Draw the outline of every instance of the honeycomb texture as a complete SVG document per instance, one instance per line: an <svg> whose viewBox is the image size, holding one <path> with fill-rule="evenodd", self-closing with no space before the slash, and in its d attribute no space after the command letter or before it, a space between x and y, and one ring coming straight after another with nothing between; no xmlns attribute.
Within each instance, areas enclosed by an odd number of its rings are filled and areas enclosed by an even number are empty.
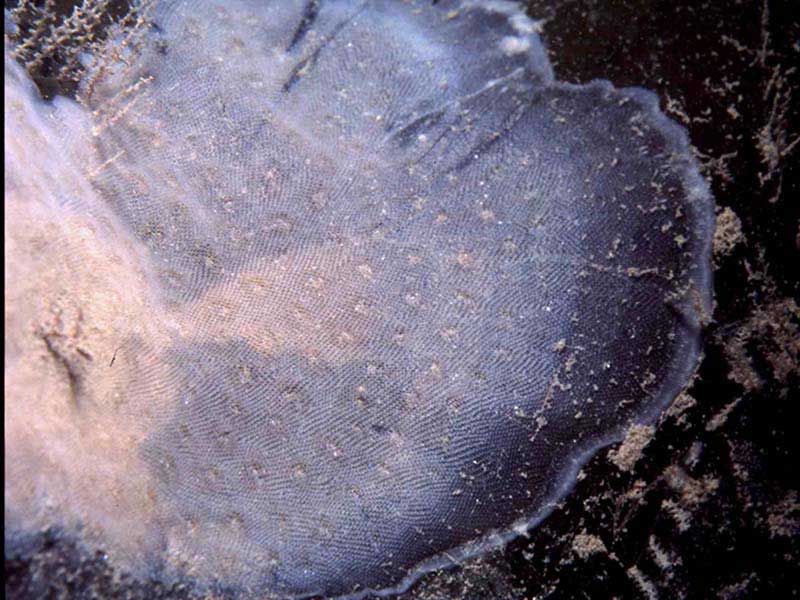
<svg viewBox="0 0 800 600"><path fill-rule="evenodd" d="M107 42L107 57L87 79L83 107L59 97L53 104L40 101L17 65L6 63L6 114L7 272L6 425L7 523L20 530L57 522L134 572L249 597L353 596L402 589L423 572L496 547L539 521L570 488L582 463L632 423L651 421L685 384L698 358L701 327L710 310L709 248L714 208L683 131L659 112L657 97L641 89L614 89L607 81L575 86L556 82L533 23L508 2L166 1L158 3L141 43L127 46L123 33Z"/></svg>

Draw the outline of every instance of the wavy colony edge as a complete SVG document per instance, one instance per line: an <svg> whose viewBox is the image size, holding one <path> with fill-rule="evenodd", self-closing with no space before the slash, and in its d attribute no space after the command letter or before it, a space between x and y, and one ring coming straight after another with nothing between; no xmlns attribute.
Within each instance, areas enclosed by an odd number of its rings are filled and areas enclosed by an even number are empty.
<svg viewBox="0 0 800 600"><path fill-rule="evenodd" d="M507 2L162 1L134 29L120 27L85 55L77 102L62 96L43 101L7 40L5 70L6 410L6 543L13 545L32 532L54 526L134 575L237 595L359 597L403 591L423 573L485 552L534 527L571 488L582 464L633 424L652 422L686 384L698 361L702 327L710 314L713 202L683 129L662 114L655 94L602 81L573 86L556 80L533 21Z"/></svg>

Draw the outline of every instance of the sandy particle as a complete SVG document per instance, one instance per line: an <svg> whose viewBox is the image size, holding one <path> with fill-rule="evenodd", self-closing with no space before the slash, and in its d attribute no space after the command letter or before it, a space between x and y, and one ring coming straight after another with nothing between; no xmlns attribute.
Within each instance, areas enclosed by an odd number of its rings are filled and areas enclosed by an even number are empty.
<svg viewBox="0 0 800 600"><path fill-rule="evenodd" d="M585 528L581 533L575 536L572 545L572 550L580 559L585 559L592 555L602 553L607 553L607 549L604 543L598 536L586 533Z"/></svg>
<svg viewBox="0 0 800 600"><path fill-rule="evenodd" d="M716 226L713 239L713 253L715 257L727 256L733 251L734 247L745 240L740 219L731 208L726 207L716 216Z"/></svg>
<svg viewBox="0 0 800 600"><path fill-rule="evenodd" d="M627 472L631 471L641 456L643 449L650 441L654 434L654 427L649 425L642 425L634 424L628 430L625 438L622 443L618 448L610 450L607 457L622 471Z"/></svg>

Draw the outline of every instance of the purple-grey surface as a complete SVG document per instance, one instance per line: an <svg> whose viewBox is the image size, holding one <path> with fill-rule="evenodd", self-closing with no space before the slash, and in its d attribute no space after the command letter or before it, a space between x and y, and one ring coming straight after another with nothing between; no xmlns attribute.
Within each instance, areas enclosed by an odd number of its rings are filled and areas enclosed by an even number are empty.
<svg viewBox="0 0 800 600"><path fill-rule="evenodd" d="M685 8L650 4L594 6L579 3L537 5L530 8L530 15L546 18L542 33L555 68L556 78L584 82L602 76L618 86L645 84L659 92L662 105L671 117L683 121L690 133L719 202L714 250L718 295L713 327L706 336L706 357L690 390L679 397L655 424L631 428L622 446L601 454L582 471L575 491L528 538L515 541L504 550L479 560L467 560L461 569L427 576L424 581L409 592L410 597L514 598L547 595L569 597L587 595L645 596L664 595L693 596L704 594L708 581L717 595L734 597L763 590L791 590L791 571L788 568L796 556L797 483L784 438L795 413L788 390L797 383L797 309L792 299L796 283L786 269L790 256L797 251L797 223L787 201L794 183L791 159L796 139L791 102L796 74L787 66L797 47L791 45L793 35L796 45L797 25L780 16L780 6L742 5L742 15L732 15L711 6ZM545 92L538 93L536 76L516 88L505 83L484 91L443 87L444 96L452 92L458 106L468 110L462 130L451 122L447 110L410 111L427 117L392 132L391 124L376 124L374 129L354 130L352 123L333 123L333 130L350 142L360 140L326 159L335 166L339 162L350 164L380 133L412 154L429 140L429 132L446 123L451 133L443 136L446 142L456 128L456 139L470 139L479 142L465 145L480 150L475 158L449 163L460 149L459 143L425 156L430 162L416 160L416 171L401 180L380 185L380 196L400 188L416 201L412 206L367 206L358 213L365 223L351 222L346 214L329 218L324 225L333 223L339 240L359 240L358 249L349 248L343 257L339 245L323 270L349 294L352 289L363 293L362 280L347 281L354 273L377 284L412 282L419 286L406 267L381 270L359 263L359 250L369 255L371 248L386 248L388 264L398 265L408 246L387 243L391 238L380 233L372 238L375 223L409 222L401 241L414 240L413 257L446 255L441 249L452 250L453 262L441 261L447 276L434 277L428 286L446 298L448 285L457 281L462 269L463 285L474 285L480 290L499 289L495 294L509 294L509 304L519 304L516 290L522 289L547 308L550 292L559 307L568 304L571 289L576 298L584 291L589 301L582 305L574 299L575 315L609 315L583 331L580 323L563 330L597 343L598 340L613 340L623 321L635 329L636 319L608 308L623 299L631 315L642 315L642 308L654 304L648 300L649 283L609 286L600 261L580 253L603 247L611 256L597 256L632 269L647 271L647 263L623 263L626 236L630 239L643 237L636 231L639 226L646 233L654 228L646 220L613 228L615 235L604 241L601 234L605 231L609 212L619 219L634 218L619 202L606 202L603 191L594 196L582 189L581 197L612 209L600 215L556 219L561 225L571 222L575 230L547 231L547 217L522 231L523 239L534 245L524 261L506 261L479 252L501 239L506 249L521 245L500 229L511 220L496 213L515 210L502 202L516 193L525 196L512 186L525 184L502 170L528 148L549 143L536 164L547 173L548 157L555 157L551 162L575 164L574 170L546 180L557 185L565 180L572 183L550 197L538 193L541 206L565 209L579 182L591 190L616 181L598 176L592 170L579 171L581 160L594 165L614 162L614 157L602 159L602 144L589 133L596 124L626 121L624 129L631 125L629 118L641 112L625 113L631 102L621 102L623 113L607 109L609 89L583 88L571 105L568 92L573 88L548 85ZM217 485L225 489L224 470L235 470L235 466L227 466L228 457L241 451L228 445L231 437L239 443L263 431L254 431L252 418L226 423L231 429L219 441L218 418L205 430L200 424L207 409L192 411L192 398L239 398L243 414L269 420L269 415L259 415L258 394L248 395L248 377L262 377L262 381L275 382L274 395L289 394L287 399L298 404L291 414L303 414L303 389L293 381L281 387L281 378L288 373L321 389L341 389L344 383L353 378L352 361L342 361L341 345L351 341L343 338L322 341L315 357L311 345L293 335L304 327L316 326L313 316L304 320L279 308L267 316L279 325L272 325L268 331L277 331L273 343L292 350L274 361L263 361L264 348L253 351L251 342L264 332L252 325L253 318L241 318L242 306L229 307L233 314L214 326L220 315L207 307L224 309L225 300L245 293L238 283L218 284L230 275L218 272L216 261L224 266L234 251L223 243L211 260L207 251L194 257L204 268L194 270L189 286L146 273L144 281L151 286L162 286L173 295L168 302L191 310L207 333L216 338L213 344L175 345L173 340L165 340L174 345L155 362L162 371L142 368L133 375L125 373L105 386L131 386L131 379L144 383L137 392L146 396L148 380L160 383L165 396L184 389L183 407L154 435L149 428L142 446L146 466L157 469L158 498L171 498L166 511L159 501L152 502L159 509L158 535L171 528L172 535L166 543L161 537L162 557L164 544L180 558L180 552L211 555L212 569L228 577L227 584L255 586L263 591L275 590L275 576L267 584L251 578L263 576L263 564L289 557L289 568L304 560L291 554L303 547L302 529L269 518L254 527L252 521L263 508L256 493L255 500L226 499L221 509ZM589 444L604 441L602 430L614 433L613 417L603 416L603 410L622 399L599 394L598 413L572 407L560 415L551 408L564 400L586 400L588 376L597 360L598 372L615 363L590 354L570 358L569 349L586 345L570 344L568 334L545 341L548 319L531 319L540 329L504 329L488 326L486 316L473 311L476 329L465 328L472 341L461 347L471 351L486 352L521 335L519 343L528 351L540 343L542 352L529 351L531 355L541 354L544 365L534 362L533 368L545 371L548 359L569 370L564 378L546 379L544 391L534 387L537 382L514 380L514 353L496 368L501 380L492 389L491 406L504 406L504 400L515 418L511 429L502 426L497 435L482 436L492 442L491 452L502 458L492 464L497 470L485 470L472 477L460 477L466 483L448 483L437 469L425 493L435 497L437 483L442 486L443 509L422 501L424 526L434 526L433 534L416 536L385 529L399 540L412 540L410 547L391 546L392 535L381 535L368 548L377 556L386 554L385 540L393 557L405 557L382 574L359 573L357 565L369 565L373 557L356 551L325 564L353 565L352 577L374 587L387 587L382 581L395 580L427 554L437 554L435 544L420 552L418 540L431 539L441 544L439 551L455 546L473 533L458 530L459 523L480 529L482 526L502 528L513 522L512 514L536 517L534 509L550 494L561 497L547 487L549 480L565 484L563 491L570 487L570 481L546 474L549 467L555 474L566 469L557 456L575 457L580 444L572 440L562 444L561 453L535 448L540 432L547 432L556 421L570 424L552 434L557 440L569 437L563 431L571 432L579 440L586 435ZM7 549L6 574L11 575L6 591L18 597L45 595L48 593L81 596L117 594L134 596L192 594L192 585L173 584L170 570L161 566L149 583L122 577L112 558L107 563L71 546L68 525L66 535L57 531L29 540L24 552L10 555ZM459 225L468 225L466 241L461 227L454 226L439 237L423 220L426 214L444 219L442 225L449 227L447 206L428 214L432 210L419 189L434 189L437 174L447 174L451 183L457 173L480 168L482 157L489 166L473 181L463 176L458 198L470 197L474 184L486 189L486 197L481 196L483 203L490 199L498 203L493 208L481 204L474 223L459 218ZM389 378L380 373L371 381L378 397L397 397L410 385L403 378L421 370L413 358L427 353L437 356L459 348L459 342L439 347L429 341L438 320L421 321L422 333L403 331L400 340L423 340L407 354L395 353L388 362L401 366ZM45 348L67 373L68 390L81 410L92 406L90 392L82 387L88 375L80 370L80 348L64 347L64 319L38 331ZM651 373L658 386L671 372L672 366L658 361L669 355L669 348L658 348L652 364L645 358L653 352L638 346L640 333L618 346L623 365L636 358L633 382L643 383L634 398L633 409L644 410L638 405L651 396L646 387ZM146 202L136 201L145 195L128 181L123 189L109 189L119 185L120 177L109 176L104 188L101 180L97 185L105 198L124 197L132 202L112 207L113 217L133 224L144 220L166 228L169 239L169 223L177 223L171 231L186 223L171 214L148 215ZM284 210L280 220L267 230L267 240L274 245L254 250L248 245L248 253L277 253L292 256L292 250L282 246L281 235L306 229L310 233L299 238L311 244L313 254L326 241L313 238L321 223L295 219ZM390 411L378 410L381 419L394 419L391 424L370 422L368 416L358 435L371 435L395 444L384 461L402 461L406 430L420 431L420 425L405 423ZM289 530L291 539L301 541L291 546L286 555L270 554L265 561L255 560L262 573L245 562L253 556L253 548L243 545L241 550L231 540L236 540L236 529L244 531L244 538L278 540L281 531ZM502 62L510 56L519 58L520 41L499 40L502 52L493 63L491 49L498 46L476 44L472 56L487 55L474 67L469 61L453 65L471 72L482 67L513 73L514 65ZM428 314L447 316L450 305L419 304L423 295L412 292L397 298L397 307L385 300L391 308L382 320L395 319L401 323L421 322L401 311L427 309ZM270 268L259 262L253 270L267 273L275 291L291 298L301 284L290 266L275 260ZM142 132L126 130L115 120L107 130L115 133L106 137L105 130L95 137L108 144L102 151L111 160L120 149L140 148L125 135L136 137ZM188 269L182 260L190 254L172 244L158 245L161 239L151 229L137 229L137 234L150 240L149 251L180 267L172 270ZM220 154L198 152L200 163L213 166L215 160L240 165L250 138L226 146ZM248 114L249 106L230 106L224 99L201 97L207 100L204 110L223 122L226 115L236 122ZM312 39L308 56L313 57L295 70L302 75L293 81L293 67L288 69L288 77L280 80L281 94L302 83L306 72L314 86L312 66L325 55L315 49ZM290 127L289 142L294 149L314 144L315 156L323 155L331 128L327 122L308 139L295 139L298 129ZM111 348L116 356L111 362L118 367L124 358L131 369L130 347L135 348L144 366L152 340L147 338ZM303 581L290 580L280 562L271 565L270 573L281 573L281 585L307 587L314 577L325 578L324 568L302 573ZM563 393L541 415L517 399L538 394L548 398L553 388ZM340 520L313 531L312 539L325 538L326 532L334 545L344 539L345 548L353 548L353 541L334 533L342 529ZM456 433L469 433L476 425L457 428L462 423L448 412L423 420L445 429L456 426ZM538 421L543 426L526 430L526 441L535 447L514 444L513 427L536 422L536 417L556 415L563 418ZM314 461L296 460L278 469L280 479L286 479L282 471L291 470L299 481L309 476ZM383 156L371 152L367 166L359 165L358 174L375 172L376 181L385 181ZM92 494L68 494L67 501L73 502L77 512L91 510L103 502ZM303 515L304 502L293 501L301 484L294 484L288 498L284 494L270 504L286 503L285 512ZM134 162L147 176L135 178L158 182L165 175L146 164L150 147ZM277 177L283 171L304 172L302 165L276 169L272 191L278 195L296 183ZM171 475L165 455L181 457L182 450L189 459L183 474ZM299 52L305 36L315 28L305 26L294 29L286 47ZM226 356L238 361L244 356L249 361L232 381L224 372ZM336 314L340 302L337 294L322 296L317 306L310 307ZM222 208L235 213L237 189L219 191ZM357 187L370 184L362 180L341 187L342 190L355 191L355 198L369 198L376 190ZM165 78L151 65L134 79L156 85ZM459 247L479 235L488 218L496 232L480 238L476 251ZM209 462L223 472L223 482L204 479L199 474ZM531 111L507 109L519 105L515 98L524 97L526 105L534 96L547 100ZM568 282L583 270L596 269L598 281L585 284ZM545 135L542 139L529 132L548 131L548 126L572 124L569 134ZM347 324L370 332L370 339L382 339L374 320ZM208 582L209 570L204 571L203 560L186 561L195 571L192 575ZM542 283L538 290L528 288L533 277L520 265L534 265ZM374 411L367 394L356 388L356 407ZM334 365L323 372L308 371L308 353L317 361ZM234 547L233 567L223 563L218 546ZM245 333L244 342L225 340L225 331L232 326ZM370 90L359 90L373 105L386 99L382 88L370 96ZM625 133L603 128L600 137L606 139L625 140ZM497 422L503 411L490 412L477 422L482 426ZM433 377L444 377L448 365L430 361ZM100 522L101 534L118 544L113 526ZM326 446L335 460L357 449ZM399 102L414 103L415 87L404 87ZM189 422L195 446L180 437L181 425ZM670 264L668 246L654 242L658 257ZM122 475L135 479L135 465L119 462ZM476 512L469 502L492 498L495 502ZM387 477L403 472L398 463L383 465ZM623 171L622 179L647 171L648 152L643 168ZM337 179L324 170L318 185L324 188ZM238 74L222 69L213 73L213 82ZM146 136L154 130L170 133L169 124L142 128ZM428 456L428 464L448 462L435 450ZM379 454L387 442L377 442L363 451ZM147 547L143 560L151 564L159 553ZM186 238L198 246L195 233L204 227L188 228ZM582 241L578 249L564 247L565 237ZM549 81L547 71L528 66L543 82ZM524 472L525 487L501 469L509 469L514 475ZM469 103L487 92L491 101L473 106ZM447 437L421 428L422 439ZM154 53L169 57L169 45L158 45ZM318 456L313 448L297 447L295 457L310 451L312 457ZM317 181L299 182L306 196L314 196L307 192ZM206 231L214 226L215 215L204 215ZM654 148L654 138L643 135L643 148ZM510 492L527 491L517 506ZM195 181L176 181L177 190L197 184ZM130 536L130 524L119 527L118 536ZM488 273L484 281L474 278L489 267L499 269ZM480 20L491 32L503 25ZM350 503L358 508L362 517L371 517L359 502ZM434 197L453 198L445 186ZM191 525L183 530L175 527L177 517ZM385 344L367 351L372 355L385 352ZM425 226L420 239L414 239L414 227ZM388 36L402 39L406 32L392 30ZM663 342L658 330L640 327ZM624 272L633 281L641 281L642 274ZM271 160L293 160L301 151ZM491 122L492 115L513 116L499 122ZM465 445L480 448L480 435ZM307 114L300 117L300 132L309 121ZM206 200L201 193L194 199L201 208ZM291 323L290 331L281 332L279 323ZM166 112L162 106L150 109L152 115ZM88 449L96 449L101 442L90 439ZM189 78L176 68L176 81ZM391 512L388 508L375 513L381 519ZM644 293L644 302L633 296L633 290ZM522 138L515 143L515 128L520 127ZM162 23L158 34L168 36L169 31ZM531 120L530 112L540 113L541 121ZM290 107L302 115L303 103ZM234 52L243 50L236 42L228 50ZM504 151L503 160L493 157L495 151ZM325 490L335 489L327 481L320 484ZM325 584L330 592L339 592L334 584ZM594 89L592 101L580 102ZM453 27L458 30L458 14L452 18ZM207 179L213 179L213 169L206 168ZM463 353L456 352L455 362L463 361ZM391 490L394 498L400 497L403 490ZM419 177L417 187L404 187ZM99 97L113 87L96 90ZM326 343L336 350L325 355ZM144 331L161 342L157 332ZM556 461L547 467L535 461ZM378 583L369 583L369 576L378 576ZM409 513L398 513L404 524ZM532 236L533 229L541 230L541 237ZM182 106L172 107L179 118ZM595 422L599 429L579 423ZM593 159L586 151L601 152ZM508 285L492 287L500 279ZM691 241L682 231L672 232ZM424 409L416 404L412 415ZM70 312L60 307L59 317ZM240 514L240 519L227 519L232 514ZM685 326L677 328L680 340ZM446 340L455 333L443 331ZM359 423L357 416L350 415L351 422ZM310 422L301 418L298 428ZM312 506L322 504L321 498L313 501ZM632 93L634 106L640 97ZM352 475L363 483L364 475ZM521 209L523 218L533 216ZM202 299L193 296L203 289ZM583 122L577 115L591 116ZM603 390L614 384L597 385ZM371 55L392 49L377 49ZM487 398L479 393L469 398ZM452 442L458 447L460 434ZM169 145L159 152L170 153ZM216 591L227 592L223 584ZM503 104L502 98L510 99L510 104ZM437 390L436 382L426 384ZM196 74L201 82L206 74ZM607 345L599 353L611 351ZM119 546L108 549L120 553ZM60 569L52 569L51 565L60 565ZM614 199L613 191L605 194ZM514 456L521 453L520 463ZM486 129L481 131L481 124L486 123ZM468 41L476 38L460 36Z"/></svg>

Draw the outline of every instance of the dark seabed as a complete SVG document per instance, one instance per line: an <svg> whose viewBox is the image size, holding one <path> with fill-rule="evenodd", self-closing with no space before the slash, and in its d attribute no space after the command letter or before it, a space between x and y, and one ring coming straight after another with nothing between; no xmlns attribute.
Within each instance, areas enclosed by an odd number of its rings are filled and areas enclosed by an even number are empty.
<svg viewBox="0 0 800 600"><path fill-rule="evenodd" d="M540 526L508 547L455 569L429 574L400 598L404 600L572 598L709 598L796 597L800 591L800 506L797 444L791 442L797 431L800 348L797 266L800 262L798 155L800 151L800 30L794 2L586 1L529 1L529 15L545 21L542 34L558 79L573 82L608 79L617 87L642 86L658 93L664 113L687 127L718 205L714 252L716 305L713 322L705 334L705 357L692 384L652 428L639 428L622 443L598 454L583 470L575 489ZM88 557L54 531L32 541L24 556L5 554L6 597L15 598L194 598L187 589L139 582L110 569L101 553Z"/></svg>

